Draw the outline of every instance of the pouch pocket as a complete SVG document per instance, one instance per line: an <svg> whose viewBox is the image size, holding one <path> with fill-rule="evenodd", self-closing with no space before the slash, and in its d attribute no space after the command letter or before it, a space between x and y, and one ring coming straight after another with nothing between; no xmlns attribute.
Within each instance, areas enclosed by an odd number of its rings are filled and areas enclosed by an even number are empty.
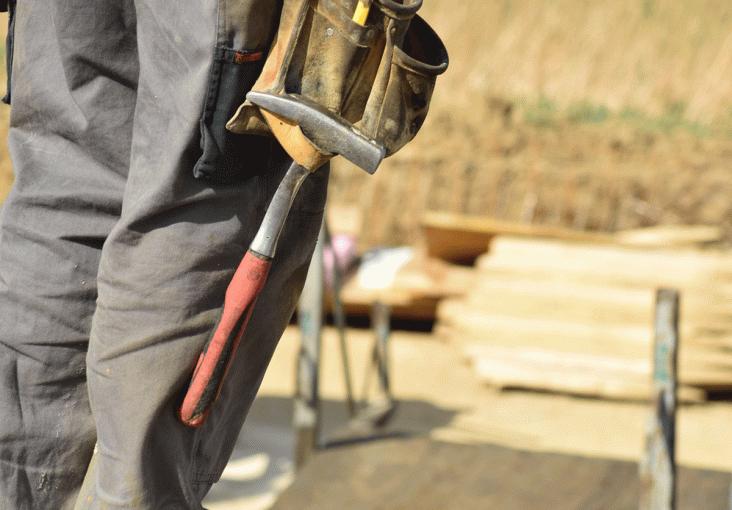
<svg viewBox="0 0 732 510"><path fill-rule="evenodd" d="M383 100L378 106L379 111L374 114L378 117L374 137L384 145L388 155L393 154L414 138L426 119L437 76L445 72L448 66L448 56L446 48L438 36L422 18L416 16L412 19L401 46L395 46L389 75ZM375 112L366 112L372 116Z"/></svg>
<svg viewBox="0 0 732 510"><path fill-rule="evenodd" d="M194 168L194 176L216 184L227 184L240 181L250 176L266 172L268 159L272 142L270 138L247 134L238 134L228 131L225 126L227 121L243 101L259 75L263 65L264 51L239 51L224 47L218 47L215 54L204 111L200 124L202 154Z"/></svg>
<svg viewBox="0 0 732 510"><path fill-rule="evenodd" d="M311 5L302 32L310 35L300 39L294 53L285 88L286 93L299 93L336 113L342 113L346 99L350 103L355 102L351 96L364 96L363 104L378 68L378 61L374 61L370 66L363 66L369 56L369 47L377 34L376 29L364 27L351 20L356 1L338 2L331 0L322 0L315 6ZM354 121L359 119L362 111L353 113Z"/></svg>
<svg viewBox="0 0 732 510"><path fill-rule="evenodd" d="M16 0L0 0L0 12L8 12L8 27L6 41L6 49L5 53L6 61L6 92L2 100L6 104L11 104L11 83L13 56L14 40L15 10Z"/></svg>

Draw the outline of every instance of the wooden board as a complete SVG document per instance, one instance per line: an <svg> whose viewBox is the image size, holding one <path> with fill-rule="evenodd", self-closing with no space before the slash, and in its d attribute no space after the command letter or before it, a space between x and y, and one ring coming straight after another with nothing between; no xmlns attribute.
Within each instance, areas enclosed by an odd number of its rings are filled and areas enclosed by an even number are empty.
<svg viewBox="0 0 732 510"><path fill-rule="evenodd" d="M601 284L594 284L586 279L561 279L556 273L546 278L511 275L484 270L475 274L472 287L464 300L478 306L497 312L497 307L510 309L516 313L530 313L534 316L556 315L557 310L561 310L563 318L572 314L598 321L606 317L606 321L640 324L651 326L655 296L654 288ZM717 293L711 286L700 292L686 291L681 302L681 313L685 325L710 328L714 326L728 328L732 326L732 305L723 293Z"/></svg>
<svg viewBox="0 0 732 510"><path fill-rule="evenodd" d="M558 454L529 452L490 445L458 445L421 438L384 440L334 448L318 453L296 477L293 483L279 498L271 510L314 510L333 509L364 510L465 510L480 509L503 510L547 509L577 510L596 509L633 510L638 508L639 487L637 463ZM680 467L678 477L679 488L678 509L728 510L729 473L695 470Z"/></svg>
<svg viewBox="0 0 732 510"><path fill-rule="evenodd" d="M412 296L387 296L381 296L381 302L389 304L392 318L410 321L419 321L430 322L435 320L437 307L440 300L436 298ZM344 303L344 309L347 316L352 317L369 317L371 312L374 301L374 296L368 293L362 294L358 292L353 292L348 294ZM332 312L332 303L329 299L326 305L326 309Z"/></svg>
<svg viewBox="0 0 732 510"><path fill-rule="evenodd" d="M538 275L572 281L587 281L598 284L619 285L640 288L652 288L663 285L698 289L709 288L710 283L726 291L728 296L732 296L732 257L722 252L691 250L650 250L606 244L571 243L552 240L533 240L507 236L498 238L492 243L490 254L483 255L476 264L479 269L512 274L521 274L528 278Z"/></svg>
<svg viewBox="0 0 732 510"><path fill-rule="evenodd" d="M426 212L422 218L421 225L429 256L455 263L470 263L487 250L489 244L494 237L500 235L508 235L580 240L585 241L609 241L613 238L608 235L591 233L541 225L535 225L507 222L481 216L471 216L442 212Z"/></svg>
<svg viewBox="0 0 732 510"><path fill-rule="evenodd" d="M437 309L442 325L453 327L460 331L488 337L496 335L544 335L548 338L566 338L568 342L601 343L616 342L620 345L648 346L652 335L651 310L639 309L637 315L633 310L611 307L602 307L595 304L558 299L554 302L529 297L519 298L509 295L495 294L491 300L481 297L479 301L472 295L462 299L445 300ZM732 321L712 315L707 319L700 313L695 315L682 315L683 319L680 329L686 346L719 347L732 351Z"/></svg>
<svg viewBox="0 0 732 510"><path fill-rule="evenodd" d="M543 349L500 347L478 344L467 344L465 351L474 364L477 376L484 382L499 388L536 390L575 395L630 400L647 400L652 396L650 364L642 358L632 359L592 354L562 352ZM706 388L713 383L725 385L727 390L732 389L728 373L722 373L713 381L714 372L687 373L680 374L679 399L685 402L700 402L706 398L706 392L692 382L705 383Z"/></svg>
<svg viewBox="0 0 732 510"><path fill-rule="evenodd" d="M378 300L390 306L394 318L410 320L435 321L437 305L440 301L446 298L462 296L470 287L474 271L470 268L455 266L440 260L419 255L398 272L392 285L384 289L367 289L360 286L357 277L349 278L342 291L342 299L346 314L354 316L368 316L373 303ZM328 300L328 309L332 309L332 304Z"/></svg>
<svg viewBox="0 0 732 510"><path fill-rule="evenodd" d="M616 241L621 244L631 246L655 248L666 247L687 247L692 246L696 247L717 244L724 238L722 230L719 226L699 225L662 225L652 227L620 231L615 234Z"/></svg>
<svg viewBox="0 0 732 510"><path fill-rule="evenodd" d="M546 225L502 221L484 216L475 216L435 211L429 211L424 214L421 221L421 226L428 253L431 256L455 263L470 263L486 251L492 240L498 236L528 237L534 239L540 238L591 243L612 243L629 247L646 248L685 248L702 246L717 243L722 237L721 228L713 226L692 225L664 226L621 231L614 234L590 232Z"/></svg>

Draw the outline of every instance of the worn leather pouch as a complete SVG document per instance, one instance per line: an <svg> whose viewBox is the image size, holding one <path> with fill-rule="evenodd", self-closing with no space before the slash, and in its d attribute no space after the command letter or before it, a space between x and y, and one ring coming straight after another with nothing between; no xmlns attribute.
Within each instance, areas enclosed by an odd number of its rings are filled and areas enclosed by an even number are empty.
<svg viewBox="0 0 732 510"><path fill-rule="evenodd" d="M351 20L358 0L285 0L277 36L260 76L251 90L278 95L302 96L325 107L336 116L340 116L368 137L385 146L388 154L393 154L416 135L426 116L437 76L446 70L448 63L447 51L437 35L416 13L422 4L422 0L375 0L365 27ZM226 125L234 133L268 134L270 130L255 106L245 101Z"/></svg>
<svg viewBox="0 0 732 510"><path fill-rule="evenodd" d="M361 121L357 125L366 135L377 141L385 147L387 155L392 155L414 138L426 119L437 76L445 72L448 66L448 54L442 42L429 25L420 16L415 16L410 22L401 43L394 45L389 59L380 74Z"/></svg>

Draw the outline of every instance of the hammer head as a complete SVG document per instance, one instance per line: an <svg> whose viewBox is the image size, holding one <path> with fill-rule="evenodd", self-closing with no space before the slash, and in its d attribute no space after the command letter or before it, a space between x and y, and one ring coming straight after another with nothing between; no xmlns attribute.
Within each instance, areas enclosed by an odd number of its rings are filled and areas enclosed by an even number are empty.
<svg viewBox="0 0 732 510"><path fill-rule="evenodd" d="M250 91L247 95L247 100L253 104L298 125L305 135L321 152L340 155L372 175L386 155L386 151L384 147L360 133L350 124L339 116L318 104L301 96L292 94L282 96L262 92Z"/></svg>

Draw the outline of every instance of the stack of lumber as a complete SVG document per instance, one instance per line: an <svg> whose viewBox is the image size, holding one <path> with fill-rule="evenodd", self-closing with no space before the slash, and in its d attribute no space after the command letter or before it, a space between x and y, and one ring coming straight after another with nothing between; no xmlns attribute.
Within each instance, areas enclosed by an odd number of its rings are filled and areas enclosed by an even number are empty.
<svg viewBox="0 0 732 510"><path fill-rule="evenodd" d="M480 378L491 385L613 398L646 398L650 393L651 362L655 289L664 286L681 290L680 390L682 398L694 400L715 392L732 391L732 255L723 252L688 248L639 248L616 243L542 239L498 235L491 241L490 252L478 258L471 287L463 297L445 300L438 308L438 331L451 341L459 343L473 363Z"/></svg>

